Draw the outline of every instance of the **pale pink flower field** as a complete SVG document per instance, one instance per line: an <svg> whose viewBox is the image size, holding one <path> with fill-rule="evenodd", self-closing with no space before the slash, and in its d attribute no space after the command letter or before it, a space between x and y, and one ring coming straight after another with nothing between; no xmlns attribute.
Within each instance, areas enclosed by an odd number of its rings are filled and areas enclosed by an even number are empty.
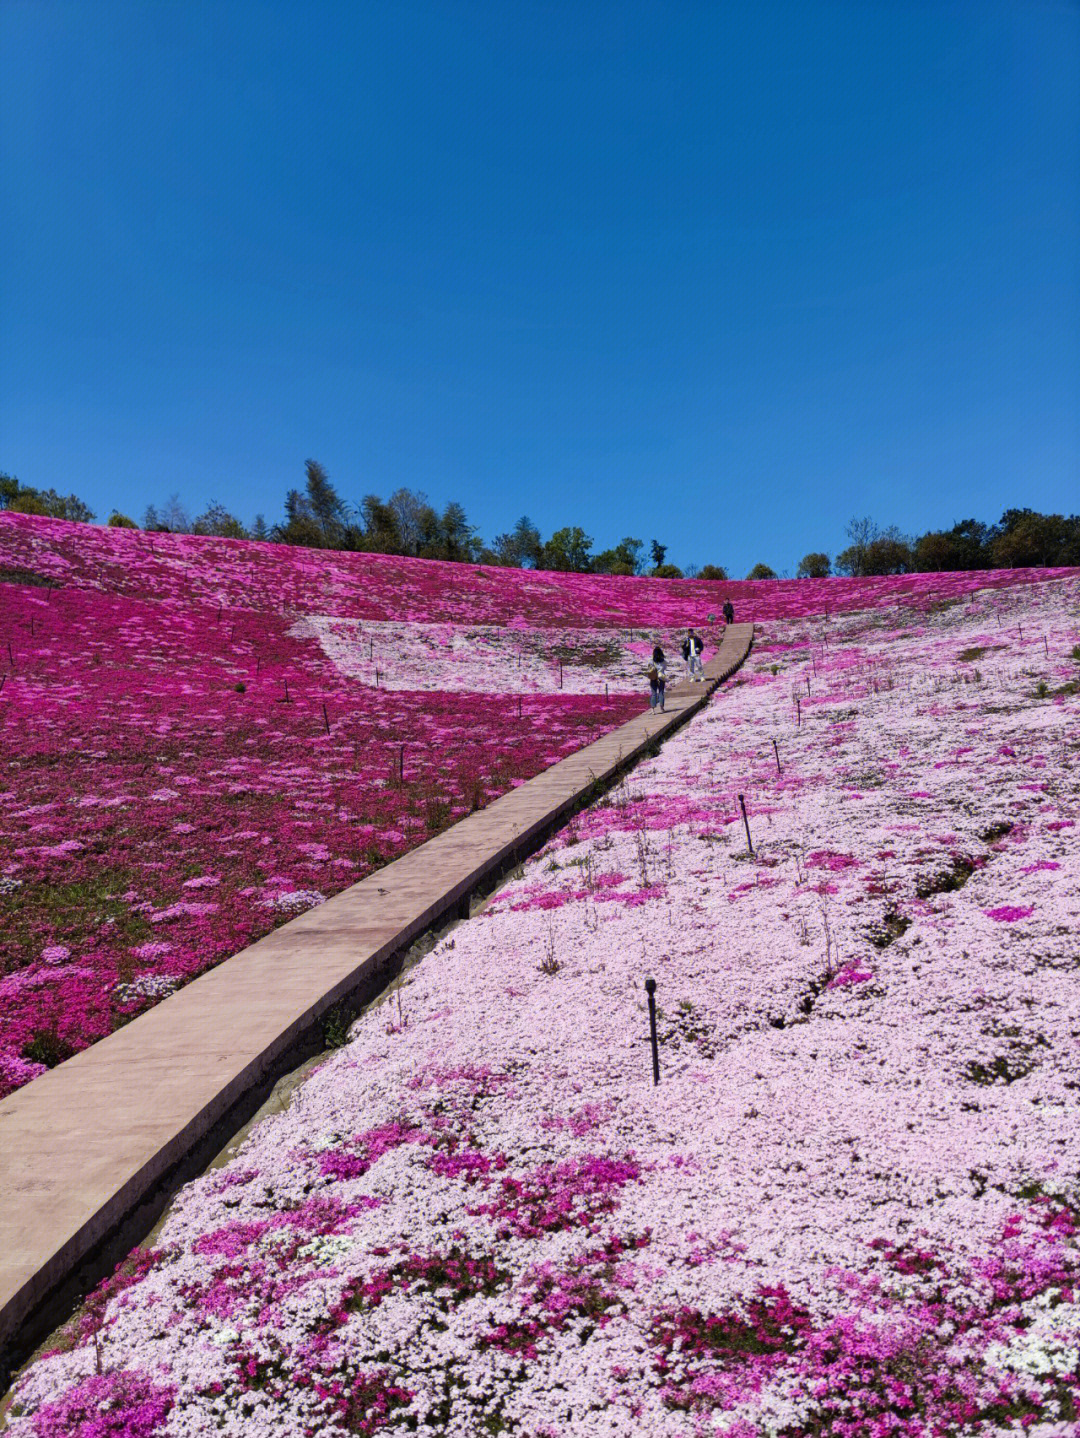
<svg viewBox="0 0 1080 1438"><path fill-rule="evenodd" d="M299 1088L287 1112L259 1123L232 1160L182 1191L152 1248L135 1254L18 1382L10 1430L17 1435L343 1435L347 1434L698 1435L763 1438L1024 1434L1062 1438L1080 1428L1080 681L1080 579L1073 574L893 604L762 620L749 662L700 714L604 799L578 816L496 894L485 912L455 929ZM644 978L656 979L661 1083L653 1085Z"/></svg>

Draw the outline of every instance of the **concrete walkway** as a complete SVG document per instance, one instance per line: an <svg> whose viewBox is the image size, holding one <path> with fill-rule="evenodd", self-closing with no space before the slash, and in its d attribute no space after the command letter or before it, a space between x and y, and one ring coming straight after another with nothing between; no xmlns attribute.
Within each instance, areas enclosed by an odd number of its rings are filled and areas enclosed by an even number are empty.
<svg viewBox="0 0 1080 1438"><path fill-rule="evenodd" d="M0 1372L23 1349L37 1318L93 1252L139 1208L192 1148L206 1138L240 1100L258 1086L312 1026L432 923L458 909L478 885L539 845L559 819L701 707L717 685L743 662L752 641L753 625L729 625L701 683L669 687L665 713L642 714L211 970L125 1027L0 1101Z"/></svg>

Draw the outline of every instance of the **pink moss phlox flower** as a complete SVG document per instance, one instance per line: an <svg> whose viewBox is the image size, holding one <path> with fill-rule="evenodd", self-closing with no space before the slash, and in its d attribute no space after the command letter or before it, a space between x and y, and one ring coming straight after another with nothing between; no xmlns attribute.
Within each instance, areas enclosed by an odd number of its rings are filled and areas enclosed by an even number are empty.
<svg viewBox="0 0 1080 1438"><path fill-rule="evenodd" d="M37 1438L149 1438L161 1432L174 1403L174 1389L156 1383L147 1375L134 1371L112 1371L88 1377L36 1411L33 1418L33 1432Z"/></svg>

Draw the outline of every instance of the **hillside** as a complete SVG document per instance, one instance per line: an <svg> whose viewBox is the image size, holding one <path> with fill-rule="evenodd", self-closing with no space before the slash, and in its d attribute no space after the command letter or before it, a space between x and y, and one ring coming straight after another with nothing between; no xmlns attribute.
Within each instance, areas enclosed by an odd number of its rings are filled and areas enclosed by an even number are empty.
<svg viewBox="0 0 1080 1438"><path fill-rule="evenodd" d="M909 607L768 623L744 671L619 789L579 816L410 976L394 1003L369 1011L281 1114L258 1125L234 1159L184 1190L151 1250L134 1255L17 1385L14 1434L69 1431L105 1406L137 1434L262 1431L285 1435L422 1433L770 1438L1065 1436L1080 1422L1080 1207L1077 931L1080 884L1080 575ZM644 978L657 979L660 1084L653 1086Z"/></svg>

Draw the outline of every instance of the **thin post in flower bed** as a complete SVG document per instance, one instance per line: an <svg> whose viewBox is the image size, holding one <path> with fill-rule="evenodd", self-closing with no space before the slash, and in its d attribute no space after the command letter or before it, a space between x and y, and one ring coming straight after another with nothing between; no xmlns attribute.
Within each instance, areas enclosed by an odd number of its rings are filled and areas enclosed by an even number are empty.
<svg viewBox="0 0 1080 1438"><path fill-rule="evenodd" d="M742 814L747 839L748 851L752 856L754 853L745 802L743 794L739 794L738 798Z"/></svg>
<svg viewBox="0 0 1080 1438"><path fill-rule="evenodd" d="M645 983L648 1003L650 1026L650 1036L654 1086L659 1083L660 1077L655 999L656 981L652 978L646 978Z"/></svg>
<svg viewBox="0 0 1080 1438"><path fill-rule="evenodd" d="M14 660L11 642L7 641L7 649L9 657L9 662L12 668L14 668Z"/></svg>
<svg viewBox="0 0 1080 1438"><path fill-rule="evenodd" d="M1048 647L1048 643L1046 635L1044 633L1044 648L1047 659L1049 656Z"/></svg>
<svg viewBox="0 0 1080 1438"><path fill-rule="evenodd" d="M403 787L404 779L404 745L399 745L399 786Z"/></svg>
<svg viewBox="0 0 1080 1438"><path fill-rule="evenodd" d="M808 697L810 697L811 691L810 680L809 676L806 676L806 681L807 691Z"/></svg>
<svg viewBox="0 0 1080 1438"><path fill-rule="evenodd" d="M797 727L801 727L801 705L799 696L795 695L795 701L797 720Z"/></svg>
<svg viewBox="0 0 1080 1438"><path fill-rule="evenodd" d="M778 775L782 772L779 758L777 741L774 737L772 741L774 752Z"/></svg>
<svg viewBox="0 0 1080 1438"><path fill-rule="evenodd" d="M380 671L378 667L376 667L375 676L375 687L379 687L380 679Z"/></svg>
<svg viewBox="0 0 1080 1438"><path fill-rule="evenodd" d="M327 708L324 701L321 706L324 719L324 724L327 736L330 737L331 732L328 717Z"/></svg>
<svg viewBox="0 0 1080 1438"><path fill-rule="evenodd" d="M284 677L284 682L285 698L284 702L288 703L291 702L289 694L287 677Z"/></svg>
<svg viewBox="0 0 1080 1438"><path fill-rule="evenodd" d="M563 687L563 665L560 660L559 667L559 685L560 691Z"/></svg>

